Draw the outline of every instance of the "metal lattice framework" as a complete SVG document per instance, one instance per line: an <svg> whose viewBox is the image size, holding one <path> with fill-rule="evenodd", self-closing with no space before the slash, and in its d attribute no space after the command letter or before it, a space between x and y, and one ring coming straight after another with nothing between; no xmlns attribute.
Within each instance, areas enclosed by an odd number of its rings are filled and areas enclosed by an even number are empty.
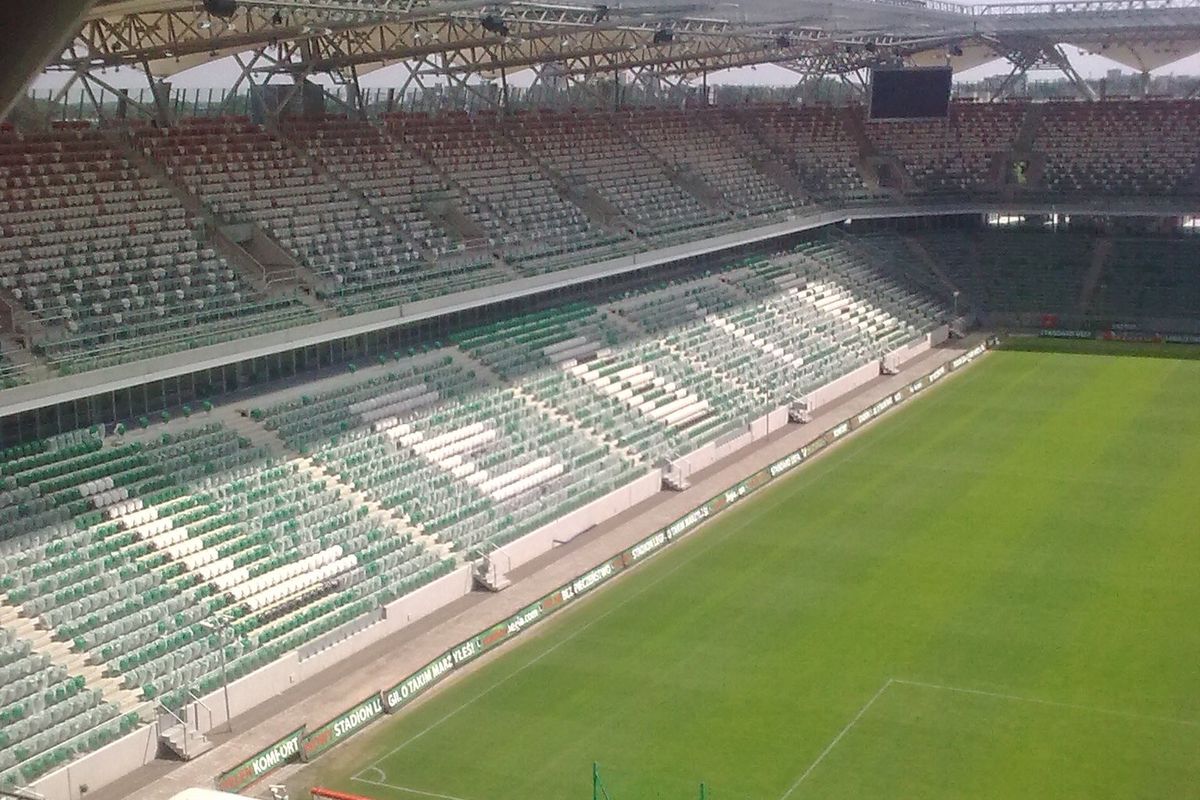
<svg viewBox="0 0 1200 800"><path fill-rule="evenodd" d="M880 62L944 63L959 71L1002 57L1012 65L1011 75L995 93L1001 98L1029 68L1060 69L1087 99L1095 99L1061 47L1062 42L1100 51L1145 70L1200 50L1200 0L1073 0L967 6L941 0L844 0L832 6L815 0L788 0L784 21L771 21L773 0L750 0L767 6L740 12L741 20L720 19L705 5L614 7L604 5L476 0L240 0L231 16L210 15L202 0L97 0L85 14L77 34L49 68L74 72L72 81L106 89L97 72L109 67L137 66L151 84L208 61L236 55L243 70L236 85L286 73L296 85L316 74L331 74L338 84L357 86L360 74L396 63L407 63L413 76L436 74L461 87L531 68L542 79L574 84L616 79L687 82L725 68L775 63L804 76L853 76Z"/></svg>
<svg viewBox="0 0 1200 800"><path fill-rule="evenodd" d="M104 4L94 8L71 46L52 66L76 70L125 65L141 65L161 77L214 58L268 46L282 48L282 57L296 72L324 72L442 56L448 70L470 74L515 70L555 61L567 75L585 75L652 66L665 74L688 75L735 66L821 57L823 61L848 47L886 48L898 55L947 44L955 36L914 36L851 32L843 34L788 24L741 25L725 20L650 14L635 16L595 6L556 5L516 2L498 6L470 0L447 3L408 1L402 4L314 3L253 0L227 20L213 19L199 7L110 13L132 3ZM503 22L504 32L487 30L480 21L484 12ZM671 42L655 42L655 32L670 30Z"/></svg>

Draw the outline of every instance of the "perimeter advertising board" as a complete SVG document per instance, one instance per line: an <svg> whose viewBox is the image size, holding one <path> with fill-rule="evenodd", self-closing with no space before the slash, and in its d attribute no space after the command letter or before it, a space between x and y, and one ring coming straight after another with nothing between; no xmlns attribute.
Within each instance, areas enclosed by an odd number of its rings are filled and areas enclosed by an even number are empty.
<svg viewBox="0 0 1200 800"><path fill-rule="evenodd" d="M384 704L381 694L377 692L338 716L322 725L303 738L302 751L305 760L310 760L318 756L336 744L358 732L384 713Z"/></svg>
<svg viewBox="0 0 1200 800"><path fill-rule="evenodd" d="M236 793L283 765L298 759L302 751L301 745L306 727L302 726L257 753L232 769L218 776L215 781L215 788L220 791Z"/></svg>
<svg viewBox="0 0 1200 800"><path fill-rule="evenodd" d="M480 655L503 644L614 577L634 564L651 556L698 527L705 521L795 468L853 430L884 414L941 378L973 361L987 349L979 345L831 428L806 445L776 461L685 514L670 524L548 594L509 617L450 649L392 687L372 696L302 738L300 754L306 761L312 759L361 730L384 713L395 713ZM249 781L258 780L263 774L256 774ZM240 765L226 775L246 766Z"/></svg>

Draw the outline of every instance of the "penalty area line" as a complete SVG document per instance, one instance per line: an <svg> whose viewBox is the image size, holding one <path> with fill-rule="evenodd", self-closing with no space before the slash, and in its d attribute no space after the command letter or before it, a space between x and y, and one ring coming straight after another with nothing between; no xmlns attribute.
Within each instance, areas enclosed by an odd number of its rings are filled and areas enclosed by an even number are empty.
<svg viewBox="0 0 1200 800"><path fill-rule="evenodd" d="M858 711L854 716L828 744L816 758L778 800L786 800L810 775L839 743L864 716L876 702L895 681L890 677Z"/></svg>
<svg viewBox="0 0 1200 800"><path fill-rule="evenodd" d="M405 787L381 781L375 781L355 776L351 778L352 781L390 789L401 792L425 797L436 798L440 800L465 800L467 799L452 795L422 790L409 787Z"/></svg>
<svg viewBox="0 0 1200 800"><path fill-rule="evenodd" d="M1058 701L974 688L895 678L891 683L947 692L985 697L997 699L1094 713L1130 719L1189 727L1200 728L1200 721L1194 720L1146 714L1131 711Z"/></svg>

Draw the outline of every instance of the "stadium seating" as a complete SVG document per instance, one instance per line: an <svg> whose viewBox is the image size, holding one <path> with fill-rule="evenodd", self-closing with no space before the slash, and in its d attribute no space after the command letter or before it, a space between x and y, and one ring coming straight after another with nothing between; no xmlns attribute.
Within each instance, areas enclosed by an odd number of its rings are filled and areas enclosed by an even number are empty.
<svg viewBox="0 0 1200 800"><path fill-rule="evenodd" d="M138 719L4 632L11 620L50 636L144 699L176 707L189 695L219 687L222 654L234 678L297 648L321 646L338 628L438 577L470 557L546 525L653 468L736 431L780 404L872 359L938 321L938 308L872 269L869 259L836 237L819 239L781 256L748 260L715 273L636 291L601 305L577 303L464 330L446 348L436 343L372 367L283 390L238 422L275 435L292 454L279 457L217 419L181 419L107 437L97 428L0 452L0 610L0 645L15 647L13 686L36 685L45 702L27 724L4 710L25 695L0 696L0 770L16 768L25 780L138 724ZM10 661L0 646L0 672Z"/></svg>
<svg viewBox="0 0 1200 800"><path fill-rule="evenodd" d="M306 308L290 299L265 297L199 239L182 204L153 178L139 171L101 131L85 123L58 126L46 133L0 133L0 285L40 326L33 338L50 363L66 371L102 366L275 329L315 318Z"/></svg>
<svg viewBox="0 0 1200 800"><path fill-rule="evenodd" d="M92 751L132 729L140 721L136 713L123 714L118 706L104 699L103 692L89 687L82 676L70 674L65 665L57 663L7 626L0 626L0 777L5 789L25 783L76 755Z"/></svg>
<svg viewBox="0 0 1200 800"><path fill-rule="evenodd" d="M1090 236L1034 231L999 231L989 230L970 233L951 231L924 233L917 237L954 283L963 288L964 302L981 311L1049 313L1075 309L1080 301L1086 274L1090 266L1094 241Z"/></svg>
<svg viewBox="0 0 1200 800"><path fill-rule="evenodd" d="M410 356L394 367L371 369L372 375L314 393L301 393L251 413L265 428L276 433L291 447L300 452L308 452L315 443L326 444L352 429L402 415L461 396L465 391L481 386L472 371L459 364L449 355L438 352L433 355Z"/></svg>
<svg viewBox="0 0 1200 800"><path fill-rule="evenodd" d="M657 290L632 293L625 299L611 304L618 315L635 323L646 331L654 333L680 325L685 325L703 317L706 312L723 310L743 302L745 298L739 295L738 290L716 276L707 275L703 278L679 283L673 282Z"/></svg>
<svg viewBox="0 0 1200 800"><path fill-rule="evenodd" d="M420 151L470 194L477 214L486 220L493 246L502 247L507 259L526 274L537 274L587 260L598 260L619 251L623 237L604 230L590 221L581 209L563 198L537 165L502 134L498 116L491 114L442 113L437 115L397 114L387 117L388 125L397 138Z"/></svg>
<svg viewBox="0 0 1200 800"><path fill-rule="evenodd" d="M742 269L767 274L774 291L762 294L759 303L728 306L708 303L701 320L680 328L665 338L666 343L709 371L721 374L753 394L761 412L788 402L909 341L942 320L936 304L906 292L853 259L835 243L821 241L805 245L793 253L758 262ZM720 276L723 282L743 280L739 270Z"/></svg>
<svg viewBox="0 0 1200 800"><path fill-rule="evenodd" d="M1200 246L1186 239L1112 238L1110 252L1085 235L991 229L853 236L827 231L774 256L748 256L708 272L549 308L460 329L371 366L277 390L240 420L233 408L117 433L95 428L0 450L0 788L27 782L141 724L129 701L178 708L189 694L218 688L224 659L235 679L289 652L326 647L389 602L690 452L732 439L756 418L886 354L947 320L936 271L913 254L912 236L976 309L1001 312L1079 311L1116 321L1152 308L1163 316L1192 316L1200 301ZM170 182L129 149L122 132L73 123L34 133L0 127L0 301L29 328L34 354L64 373L168 353L317 320L309 305L270 293L211 248L187 192L222 221L254 223L293 255L321 299L344 314L486 286L753 224L806 204L875 198L856 166L870 146L905 165L917 196L987 192L1020 133L1045 157L1044 187L1060 195L1191 195L1199 173L1194 104L1153 101L1105 105L1045 103L1036 130L1021 104L954 104L946 121L860 123L846 110L821 107L396 115L372 122L329 116L293 120L282 135L235 117L190 120L168 129L134 126L131 140L170 176ZM0 350L0 390L41 374L5 331Z"/></svg>
<svg viewBox="0 0 1200 800"><path fill-rule="evenodd" d="M947 118L935 120L906 120L864 121L868 135L879 151L899 159L912 179L917 192L931 194L977 192L995 188L996 162L1011 151L1027 108L1026 104L1008 103L952 103Z"/></svg>
<svg viewBox="0 0 1200 800"><path fill-rule="evenodd" d="M774 105L755 105L727 112L747 129L755 133L785 160L813 196L820 198L856 199L873 197L856 166L859 147L843 121L841 110L827 106L797 107Z"/></svg>
<svg viewBox="0 0 1200 800"><path fill-rule="evenodd" d="M596 191L608 202L615 206L641 236L660 238L723 221L725 214L706 207L694 196L672 181L662 165L645 150L628 138L622 127L630 112L618 116L607 112L578 112L572 113L529 112L513 115L506 130L515 141L568 181L577 182Z"/></svg>
<svg viewBox="0 0 1200 800"><path fill-rule="evenodd" d="M448 202L462 204L458 193L444 181L421 159L397 146L371 123L342 117L330 116L315 119L304 117L291 121L287 127L292 141L322 163L327 172L343 184L361 193L366 200L385 214L401 231L405 240L416 243L420 250L441 262L457 262L486 261L486 253L472 252L461 237L441 226L427 214L424 207L426 203Z"/></svg>
<svg viewBox="0 0 1200 800"><path fill-rule="evenodd" d="M440 379L457 393L472 377L444 360L431 369L411 371L392 380L355 385L353 405L361 425L313 450L314 460L406 522L458 550L487 549L519 537L616 488L632 478L632 465L572 428L570 424L528 404L514 389L480 386L466 396L447 402L433 385Z"/></svg>
<svg viewBox="0 0 1200 800"><path fill-rule="evenodd" d="M255 223L296 257L303 282L340 313L354 313L535 275L755 224L752 219L804 205L883 198L865 184L858 165L871 151L904 165L913 196L980 193L1001 189L1003 163L1018 145L1032 152L1029 190L1088 197L1194 195L1200 185L1197 103L1173 100L1039 103L952 103L947 120L869 122L861 110L812 105L749 105L731 108L489 113L391 114L372 122L333 116L288 119L281 138L239 116L185 120L168 129L130 123L132 142L170 174L172 186L127 151L122 132L67 122L37 133L0 128L0 299L33 347L13 363L0 351L0 388L59 371L76 372L316 321L315 302L269 291L209 246L182 193L192 193L221 220ZM29 370L29 354L52 369Z"/></svg>
<svg viewBox="0 0 1200 800"><path fill-rule="evenodd" d="M746 217L776 212L795 207L799 201L755 167L750 158L751 151L743 149L751 142L750 138L717 114L689 111L647 109L624 115L622 126L660 160L682 170L692 171L720 193L724 202L739 215Z"/></svg>
<svg viewBox="0 0 1200 800"><path fill-rule="evenodd" d="M581 364L565 364L559 373L527 380L527 389L544 402L559 408L579 425L619 447L634 452L649 464L684 455L729 430L747 425L756 410L753 398L744 397L737 386L714 373L699 368L672 350L665 339L649 339L598 353L597 357Z"/></svg>
<svg viewBox="0 0 1200 800"><path fill-rule="evenodd" d="M620 341L624 334L604 318L604 314L590 304L582 302L507 319L456 333L452 338L455 343L504 377L512 378L539 368L572 360L583 360Z"/></svg>
<svg viewBox="0 0 1200 800"><path fill-rule="evenodd" d="M1096 286L1088 311L1104 320L1114 321L1149 316L1160 318L1192 318L1200 304L1200 243L1188 238L1133 238L1117 237L1112 240L1112 248Z"/></svg>
<svg viewBox="0 0 1200 800"><path fill-rule="evenodd" d="M320 174L294 149L257 126L237 118L185 120L177 129L142 129L137 136L147 152L164 163L173 175L227 221L256 221L283 246L295 254L319 280L318 295L332 300L343 310L349 312L476 287L502 279L486 259L436 261L399 227L376 216L365 203Z"/></svg>
<svg viewBox="0 0 1200 800"><path fill-rule="evenodd" d="M847 288L858 298L871 303L898 319L907 321L909 330L906 334L916 329L927 329L947 321L941 301L917 289L909 276L918 270L915 259L898 234L879 234L863 236L831 236L798 245L792 253L817 262L817 270L806 274L830 279Z"/></svg>
<svg viewBox="0 0 1200 800"><path fill-rule="evenodd" d="M1056 103L1045 106L1037 131L1034 150L1045 155L1043 186L1049 191L1066 194L1145 196L1152 195L1197 194L1200 175L1200 108L1195 102L1172 100L1154 101L1108 101L1100 103Z"/></svg>
<svg viewBox="0 0 1200 800"><path fill-rule="evenodd" d="M962 156L962 176L960 180L947 179L946 183L964 190L987 189L993 177L1000 177L1002 170L997 168L997 160L1007 154L1015 146L1028 109L1022 103L1008 102L1004 103L951 103L950 120L955 129Z"/></svg>
<svg viewBox="0 0 1200 800"><path fill-rule="evenodd" d="M382 524L296 461L273 458L218 423L181 426L174 432L110 442L93 434L32 448L29 456L4 462L6 492L0 509L7 538L0 545L0 580L12 605L149 699L186 687L208 691L217 685L221 639L205 626L219 620L236 638L226 642L231 674L242 674L441 574L448 566L393 525Z"/></svg>

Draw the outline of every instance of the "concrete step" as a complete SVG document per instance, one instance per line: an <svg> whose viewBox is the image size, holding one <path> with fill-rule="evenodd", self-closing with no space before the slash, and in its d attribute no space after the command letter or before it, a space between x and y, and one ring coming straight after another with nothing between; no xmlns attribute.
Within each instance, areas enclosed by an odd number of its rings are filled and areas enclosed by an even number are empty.
<svg viewBox="0 0 1200 800"><path fill-rule="evenodd" d="M183 760L190 760L212 749L214 745L207 737L190 728L186 728L181 724L176 724L162 731L160 739L164 744Z"/></svg>
<svg viewBox="0 0 1200 800"><path fill-rule="evenodd" d="M298 465L300 470L314 480L330 485L355 504L367 507L373 519L380 523L396 524L405 532L411 533L415 541L422 543L428 549L444 558L454 555L449 544L439 542L406 519L384 508L376 501L343 482L336 472L326 470L312 461L309 457L296 455L276 432L268 430L248 415L243 415L232 408L221 416L225 424L237 433L250 439L256 446L263 447L278 455L286 454ZM476 362L468 362L473 369Z"/></svg>
<svg viewBox="0 0 1200 800"><path fill-rule="evenodd" d="M0 624L12 631L19 637L30 642L35 652L46 653L52 662L64 666L69 674L83 677L89 688L99 689L103 694L105 700L116 705L125 712L143 703L136 693L124 688L119 680L105 675L102 668L89 662L86 654L72 651L67 643L55 640L51 632L39 627L34 620L23 615L17 608L0 603Z"/></svg>

